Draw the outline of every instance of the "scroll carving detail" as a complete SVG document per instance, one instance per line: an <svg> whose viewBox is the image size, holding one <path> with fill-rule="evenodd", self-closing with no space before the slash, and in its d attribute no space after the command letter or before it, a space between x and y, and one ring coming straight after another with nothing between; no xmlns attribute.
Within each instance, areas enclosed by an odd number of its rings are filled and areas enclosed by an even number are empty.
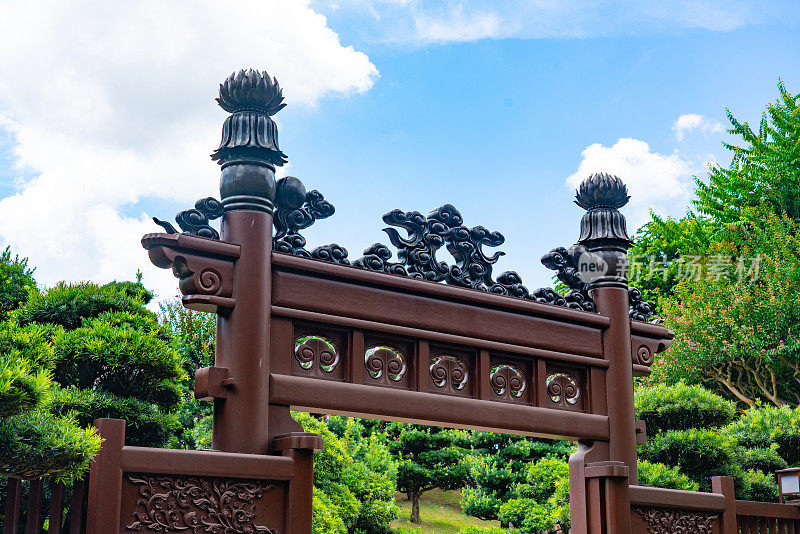
<svg viewBox="0 0 800 534"><path fill-rule="evenodd" d="M257 516L257 506L254 501L274 489L273 485L260 481L241 481L163 476L128 475L128 480L139 488L139 495L133 515L134 521L126 526L126 530L148 530L167 533L174 532L190 532L198 534L266 533L276 534L275 530L255 523Z"/></svg>
<svg viewBox="0 0 800 534"><path fill-rule="evenodd" d="M712 534L714 523L720 515L684 510L664 509L645 507L635 507L634 510L642 516L648 525L648 534Z"/></svg>
<svg viewBox="0 0 800 534"><path fill-rule="evenodd" d="M564 372L558 372L552 374L547 377L546 382L547 394L553 403L559 406L566 407L573 407L578 404L582 393L579 380L571 374Z"/></svg>
<svg viewBox="0 0 800 534"><path fill-rule="evenodd" d="M340 356L338 348L334 342L325 337L317 335L306 335L298 338L295 343L295 356L301 368L305 370L312 370L316 364L324 373L332 373L336 368L340 361Z"/></svg>
<svg viewBox="0 0 800 534"><path fill-rule="evenodd" d="M525 372L516 366L508 364L501 364L492 367L490 377L490 383L496 395L502 398L513 400L522 397L527 387Z"/></svg>
<svg viewBox="0 0 800 534"><path fill-rule="evenodd" d="M221 202L212 197L208 197L196 201L194 209L186 210L180 212L175 216L176 221L183 232L191 235L195 235L212 239L220 239L220 235L215 229L210 226L210 221L221 217L224 213L224 208ZM174 234L178 233L174 226L168 222L153 217L153 221L164 229L167 234Z"/></svg>
<svg viewBox="0 0 800 534"><path fill-rule="evenodd" d="M394 347L388 346L377 346L369 348L365 352L365 366L370 376L375 380L387 379L392 382L400 382L406 374L407 370L407 361L405 355L399 350Z"/></svg>
<svg viewBox="0 0 800 534"><path fill-rule="evenodd" d="M458 357L450 355L439 355L431 358L429 370L434 385L438 388L453 392L458 392L464 389L469 381L469 374L467 365L465 361Z"/></svg>

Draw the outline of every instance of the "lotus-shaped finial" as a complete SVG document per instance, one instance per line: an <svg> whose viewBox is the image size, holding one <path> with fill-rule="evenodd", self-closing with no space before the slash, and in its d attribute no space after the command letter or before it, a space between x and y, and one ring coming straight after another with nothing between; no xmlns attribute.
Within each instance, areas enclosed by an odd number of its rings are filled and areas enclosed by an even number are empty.
<svg viewBox="0 0 800 534"><path fill-rule="evenodd" d="M576 192L576 198L575 203L587 210L598 208L607 208L618 209L628 203L629 197L626 185L616 176L606 173L597 173L592 175L581 183Z"/></svg>
<svg viewBox="0 0 800 534"><path fill-rule="evenodd" d="M271 116L287 105L283 101L282 91L276 78L270 76L266 71L260 72L253 69L242 70L237 73L233 73L220 85L219 96L216 100L223 109L230 113L251 109L260 110Z"/></svg>

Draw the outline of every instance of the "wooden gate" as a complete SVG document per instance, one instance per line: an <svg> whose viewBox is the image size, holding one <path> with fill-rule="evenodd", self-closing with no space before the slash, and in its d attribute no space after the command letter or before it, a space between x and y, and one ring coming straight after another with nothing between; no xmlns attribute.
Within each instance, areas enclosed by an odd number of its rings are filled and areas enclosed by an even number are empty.
<svg viewBox="0 0 800 534"><path fill-rule="evenodd" d="M565 297L548 288L528 290L516 272L493 273L499 254L484 249L502 244L504 237L481 226L467 227L457 209L447 204L428 213L394 210L383 216L391 246L374 243L356 260L336 243L309 249L300 231L335 211L317 190L308 191L298 178L275 179L275 169L288 161L278 145L277 128L271 117L284 106L280 86L266 74L250 70L231 75L220 87L219 105L231 115L224 122L221 144L211 157L221 165L220 200L206 197L176 217L179 228L155 218L165 232L148 234L141 240L155 266L173 269L187 308L218 314L215 366L196 371L195 397L214 402L213 451L179 451L125 446L123 421L101 420L97 424L106 441L89 474L87 533L238 532L311 533L312 452L323 446L319 437L305 432L290 416L290 410L304 410L580 441L579 449L570 460L572 533L666 532L643 525L647 518L636 510L659 510L687 499L669 491L637 487L636 443L644 438L644 428L634 418L633 376L648 374L656 354L670 346L671 332L648 321L653 310L626 281L626 252L631 243L619 208L629 201L625 185L607 173L590 176L578 189L575 202L584 210L577 245L552 250L541 259L571 289ZM729 494L701 499L717 512ZM455 265L442 260L442 247L451 253ZM208 223L221 217L220 234ZM707 532L696 525L684 532Z"/></svg>
<svg viewBox="0 0 800 534"><path fill-rule="evenodd" d="M653 310L626 286L626 249L631 245L619 208L628 202L627 189L618 178L605 174L593 175L580 186L575 201L585 210L576 246L551 250L542 260L572 290L564 297L549 288L528 290L516 272L493 273L493 265L501 255L487 250L503 243L503 235L480 226L468 227L457 209L447 204L428 213L394 210L383 217L391 246L374 243L357 259L336 243L309 249L300 231L333 214L334 206L293 176L275 180L274 169L286 162L271 115L283 107L281 90L274 78L252 70L233 75L220 87L219 104L231 114L225 121L221 144L211 157L221 164L220 199L206 198L176 217L181 233L169 223L156 220L166 232L146 235L142 242L155 266L170 268L179 279L185 307L218 314L216 366L196 371L196 397L214 401L213 453L204 454L259 455L270 460L284 436L303 432L290 416L290 410L304 410L582 441L585 445L578 454L590 474L601 468L635 485L637 428L633 408L633 375L648 373L655 354L667 348L671 335L664 327L646 322ZM629 503L620 501L620 510L610 532L630 531ZM255 509L254 524L274 525L269 507ZM308 524L310 510L306 504L294 508L290 520ZM221 217L221 236L208 223ZM574 515L586 517L586 510L574 502ZM451 265L442 259L444 247L456 261ZM120 522L121 532L130 521L129 513Z"/></svg>

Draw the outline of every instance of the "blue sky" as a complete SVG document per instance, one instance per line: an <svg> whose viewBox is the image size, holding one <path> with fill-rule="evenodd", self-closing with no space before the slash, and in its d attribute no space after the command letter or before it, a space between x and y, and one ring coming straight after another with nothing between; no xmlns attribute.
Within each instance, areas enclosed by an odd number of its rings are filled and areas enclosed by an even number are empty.
<svg viewBox="0 0 800 534"><path fill-rule="evenodd" d="M352 0L340 2L239 2L242 28L221 28L215 2L192 4L120 3L109 9L87 1L74 13L58 13L26 3L0 2L0 9L34 20L50 34L20 37L8 26L5 39L22 39L23 45L0 62L0 239L33 260L43 284L66 278L103 280L131 276L139 267L162 296L174 294L174 280L150 268L136 237L149 229L148 216L168 217L202 196L217 195L218 168L206 157L215 148L224 114L213 102L216 85L233 69L246 66L270 70L280 81L289 106L278 114L281 147L291 160L286 171L322 192L337 208L336 214L306 232L311 245L340 242L357 258L364 247L385 238L381 214L394 208L426 212L447 202L461 209L467 225L483 225L507 236L499 270L516 269L530 288L550 284L550 276L537 259L553 247L571 244L577 236L580 209L572 203L572 186L590 172L608 169L629 183L633 199L626 212L632 226L645 220L649 209L677 216L686 209L693 175L703 176L707 161L728 162L722 145L726 106L741 118L755 123L766 103L776 99L779 76L793 92L800 92L800 9L792 2L510 2L424 2L420 0ZM76 38L70 17L79 17L87 36ZM38 65L52 76L32 75Z"/></svg>

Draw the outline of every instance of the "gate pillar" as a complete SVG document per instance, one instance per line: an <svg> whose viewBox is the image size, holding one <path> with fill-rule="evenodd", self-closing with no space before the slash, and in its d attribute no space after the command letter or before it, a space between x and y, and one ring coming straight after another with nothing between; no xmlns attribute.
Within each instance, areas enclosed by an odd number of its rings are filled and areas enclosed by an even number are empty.
<svg viewBox="0 0 800 534"><path fill-rule="evenodd" d="M629 484L629 468L621 462L609 461L587 463L586 459L593 453L591 443L580 442L578 450L569 459L571 534L629 534L631 530Z"/></svg>
<svg viewBox="0 0 800 534"><path fill-rule="evenodd" d="M273 216L276 192L275 167L287 161L278 146L277 127L270 117L283 107L281 90L276 81L264 73L251 70L232 75L220 86L218 104L231 114L224 122L221 144L211 157L221 165L220 195L224 213L221 226L221 237L223 241L240 245L240 256L234 265L232 297L236 304L229 312L218 315L215 366L227 369L228 387L224 398L214 398L213 448L220 451L261 454L269 451L269 361L271 266Z"/></svg>
<svg viewBox="0 0 800 534"><path fill-rule="evenodd" d="M610 326L603 332L603 355L609 364L606 380L606 393L610 436L608 460L619 462L628 467L631 484L638 484L633 382L633 369L631 357L631 335L627 273L627 251L632 243L627 233L625 219L618 209L627 204L629 198L626 187L618 177L604 173L592 175L580 185L576 197L576 203L586 210L581 220L580 237L572 252L575 258L579 276L587 285L598 312L610 318Z"/></svg>

